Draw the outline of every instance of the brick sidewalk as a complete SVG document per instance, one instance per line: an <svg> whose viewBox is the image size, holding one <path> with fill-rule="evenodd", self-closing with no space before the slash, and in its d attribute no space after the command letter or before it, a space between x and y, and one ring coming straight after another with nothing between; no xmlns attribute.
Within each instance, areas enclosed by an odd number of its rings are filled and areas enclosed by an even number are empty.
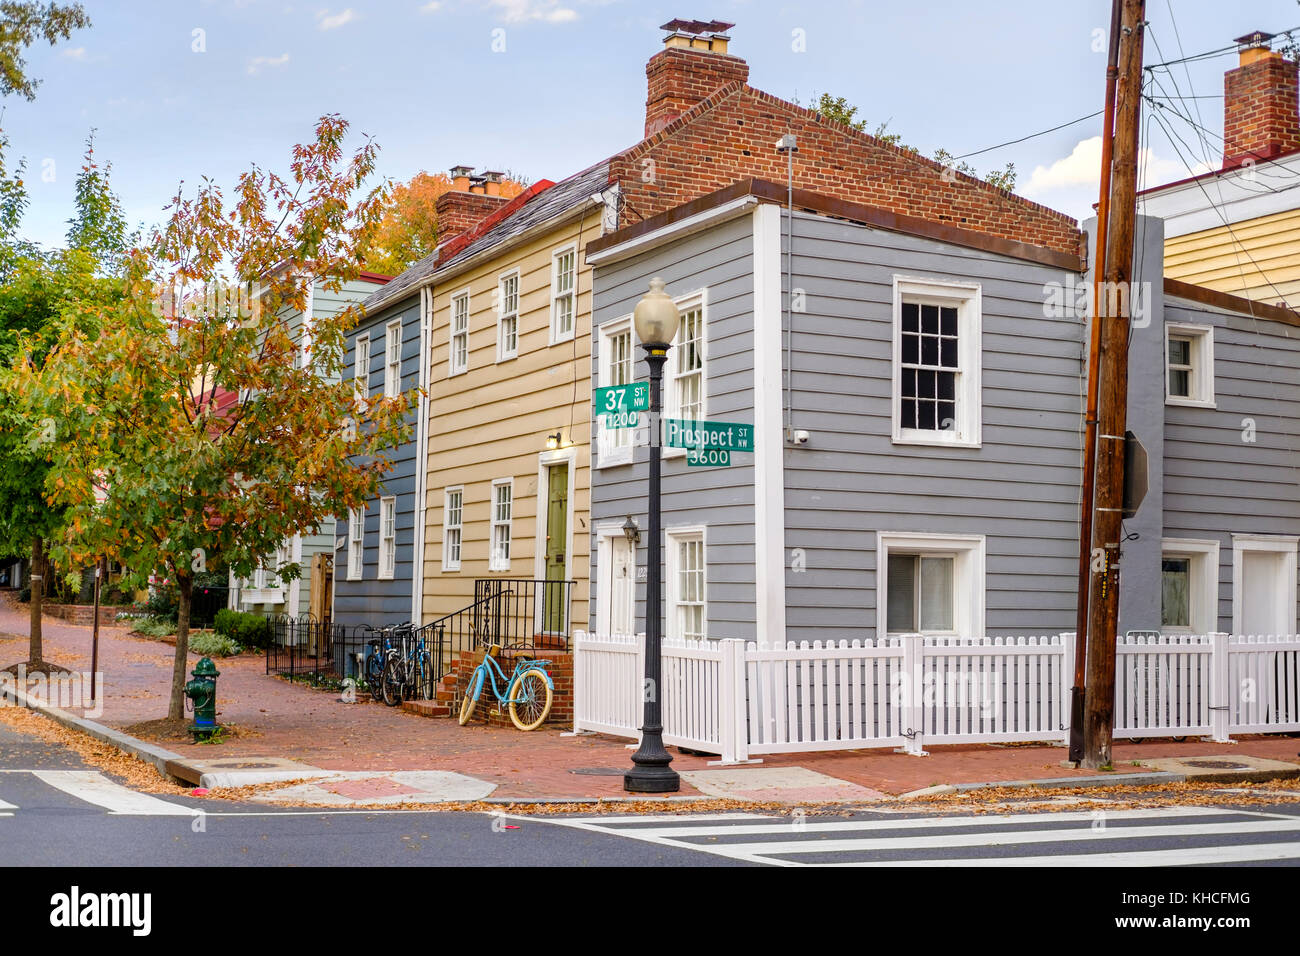
<svg viewBox="0 0 1300 956"><path fill-rule="evenodd" d="M221 722L236 726L239 734L216 746L197 746L186 741L164 740L162 745L194 759L279 756L330 770L454 770L494 783L499 797L623 796L620 776L575 772L581 770L620 770L629 766L628 740L601 735L563 738L561 725L530 733L475 724L461 729L453 719L420 717L373 702L345 704L335 695L266 675L260 654L219 660L218 702ZM882 749L767 756L759 767L799 766L885 793L897 794L937 784L1084 776L1090 773L1061 768L1065 748L1044 746L961 745L931 748L931 757L913 757ZM105 675L104 713L98 721L119 728L165 716L174 648L166 643L127 636L126 628L100 628L100 669ZM1115 744L1115 773L1133 772L1130 761L1163 757L1217 754L1247 755L1296 762L1300 741L1296 736L1243 737L1237 745L1212 744L1197 740ZM47 618L42 626L47 657L72 670L89 671L91 629ZM27 607L0 595L0 668L24 659L27 651ZM676 770L706 769L709 758L680 754L671 747ZM695 795L697 791L683 781L682 794Z"/></svg>

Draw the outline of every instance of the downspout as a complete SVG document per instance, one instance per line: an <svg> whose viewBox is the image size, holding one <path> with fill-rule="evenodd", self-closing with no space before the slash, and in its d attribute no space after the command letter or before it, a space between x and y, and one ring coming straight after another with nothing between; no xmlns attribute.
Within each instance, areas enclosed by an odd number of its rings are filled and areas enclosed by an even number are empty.
<svg viewBox="0 0 1300 956"><path fill-rule="evenodd" d="M420 393L417 405L416 499L413 515L414 525L412 575L412 607L410 620L417 626L422 625L423 570L427 509L426 505L428 405L427 393L430 375L428 358L430 346L432 313L432 289L428 286L422 286L420 292L421 331L418 380Z"/></svg>

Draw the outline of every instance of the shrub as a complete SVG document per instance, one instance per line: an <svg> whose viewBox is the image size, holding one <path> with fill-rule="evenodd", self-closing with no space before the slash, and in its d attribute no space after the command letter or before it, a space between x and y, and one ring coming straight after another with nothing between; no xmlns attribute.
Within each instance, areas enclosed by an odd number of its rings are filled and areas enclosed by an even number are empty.
<svg viewBox="0 0 1300 956"><path fill-rule="evenodd" d="M240 653L241 649L240 645L230 638L220 634L209 632L200 632L191 637L189 644L189 650L202 656L211 657L215 656L224 657Z"/></svg>
<svg viewBox="0 0 1300 956"><path fill-rule="evenodd" d="M175 634L177 627L175 621L157 617L147 617L135 623L134 630L148 637L159 638Z"/></svg>
<svg viewBox="0 0 1300 956"><path fill-rule="evenodd" d="M269 622L261 615L251 613L222 609L215 616L213 627L218 634L225 636L243 647L263 649L269 645L271 638L271 628Z"/></svg>

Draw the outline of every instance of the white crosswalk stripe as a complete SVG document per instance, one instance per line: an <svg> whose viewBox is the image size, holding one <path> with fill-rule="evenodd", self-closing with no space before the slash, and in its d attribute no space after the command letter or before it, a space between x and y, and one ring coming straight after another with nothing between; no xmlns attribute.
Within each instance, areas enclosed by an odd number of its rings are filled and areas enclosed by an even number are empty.
<svg viewBox="0 0 1300 956"><path fill-rule="evenodd" d="M199 812L191 808L132 790L111 780L98 771L86 770L32 770L22 772L50 787L80 801L106 810L113 815L154 816L191 816ZM13 816L21 807L0 799L0 815Z"/></svg>
<svg viewBox="0 0 1300 956"><path fill-rule="evenodd" d="M891 866L1164 866L1300 860L1300 816L1212 807L1181 807L1162 809L1001 814L899 818L862 817L854 820L719 814L629 818L547 817L548 823L716 855L740 861L778 865ZM1059 852L1047 851L1053 843Z"/></svg>

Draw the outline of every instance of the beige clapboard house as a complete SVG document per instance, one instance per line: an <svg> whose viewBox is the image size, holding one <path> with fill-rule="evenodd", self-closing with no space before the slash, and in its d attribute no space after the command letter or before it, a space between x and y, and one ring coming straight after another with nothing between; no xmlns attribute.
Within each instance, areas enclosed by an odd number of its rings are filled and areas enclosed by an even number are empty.
<svg viewBox="0 0 1300 956"><path fill-rule="evenodd" d="M591 387L591 270L583 265L585 243L601 234L609 172L603 164L554 185L547 183L494 224L490 218L463 248L451 243L430 276L430 335L427 472L424 478L424 525L422 622L428 623L468 607L485 588L501 587L519 596L517 608L533 619L516 627L540 641L588 626L588 589Z"/></svg>

